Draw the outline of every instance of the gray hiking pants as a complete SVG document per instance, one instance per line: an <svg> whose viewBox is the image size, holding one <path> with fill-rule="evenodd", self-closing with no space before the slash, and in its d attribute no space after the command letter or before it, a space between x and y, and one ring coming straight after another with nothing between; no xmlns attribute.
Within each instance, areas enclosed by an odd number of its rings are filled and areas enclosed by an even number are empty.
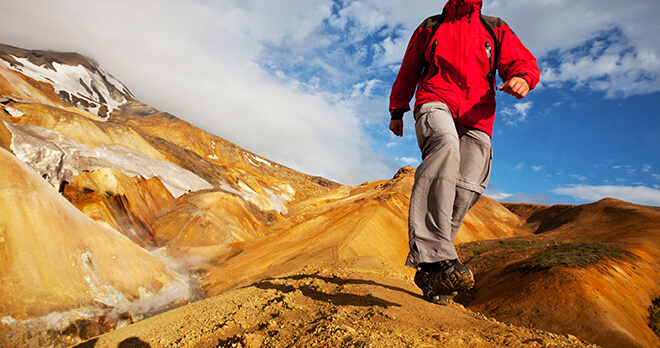
<svg viewBox="0 0 660 348"><path fill-rule="evenodd" d="M452 243L468 211L479 199L489 181L492 153L491 140L487 133L479 130L467 128L455 123L450 110L444 103L431 102L422 105L415 111L416 131L419 146L422 153L422 162L417 169L410 202L409 217L409 243L410 249L406 265L415 269L421 263L430 263L459 258Z"/></svg>

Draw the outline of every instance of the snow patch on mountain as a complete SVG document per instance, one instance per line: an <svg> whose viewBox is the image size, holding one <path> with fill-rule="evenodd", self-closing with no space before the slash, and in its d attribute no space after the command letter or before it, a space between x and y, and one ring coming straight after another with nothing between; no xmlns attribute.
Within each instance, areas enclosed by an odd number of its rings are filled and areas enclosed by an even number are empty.
<svg viewBox="0 0 660 348"><path fill-rule="evenodd" d="M215 159L215 160L219 159L219 158L216 153L216 145L217 145L215 141L211 141L212 149L212 154L207 156L207 158L211 159Z"/></svg>
<svg viewBox="0 0 660 348"><path fill-rule="evenodd" d="M282 214L288 213L288 211L285 204L293 199L295 191L287 184L274 185L277 187L263 187L262 189L266 192L265 196L258 193L249 186L243 182L239 182L238 184L241 191L237 194L245 200L254 204L263 211L274 210Z"/></svg>
<svg viewBox="0 0 660 348"><path fill-rule="evenodd" d="M161 181L174 197L179 197L189 191L195 191L214 188L211 184L195 174L167 161L160 161L148 156L118 145L109 146L103 145L96 148L92 148L65 136L58 132L33 125L17 125L3 121L7 128L12 132L13 138L11 149L18 158L27 163L54 186L59 188L62 182L73 182L75 176L84 171L93 171L108 167L116 168L125 174L132 177L142 176L147 179L156 177Z"/></svg>
<svg viewBox="0 0 660 348"><path fill-rule="evenodd" d="M263 188L268 194L274 210L275 210L282 214L287 214L288 210L285 205L293 199L295 195L295 191L290 185L286 184L282 184L272 188L273 189Z"/></svg>
<svg viewBox="0 0 660 348"><path fill-rule="evenodd" d="M238 196L244 200L253 204L261 210L265 211L274 210L282 214L286 214L288 211L285 204L289 202L295 197L295 191L290 185L281 183L273 185L275 187L263 187L263 190L266 192L267 196L261 195L245 183L240 181L238 184L240 190L238 190L233 188L225 182L220 182L220 188L225 191Z"/></svg>
<svg viewBox="0 0 660 348"><path fill-rule="evenodd" d="M104 71L99 67L95 67L95 72L82 65L74 66L53 62L52 67L35 65L29 59L10 55L19 64L12 64L0 59L0 66L23 74L38 81L50 84L63 101L69 104L93 113L103 119L107 119L111 113L127 101L124 95L132 96L126 87L119 81Z"/></svg>
<svg viewBox="0 0 660 348"><path fill-rule="evenodd" d="M17 108L11 106L5 105L3 105L4 109L10 116L15 117L20 117L24 116L24 112L21 110Z"/></svg>
<svg viewBox="0 0 660 348"><path fill-rule="evenodd" d="M267 160L248 153L245 153L244 155L247 160L253 165L255 166L259 166L259 164L258 163L261 163L270 166L274 166L274 164ZM254 162L259 162L257 163Z"/></svg>

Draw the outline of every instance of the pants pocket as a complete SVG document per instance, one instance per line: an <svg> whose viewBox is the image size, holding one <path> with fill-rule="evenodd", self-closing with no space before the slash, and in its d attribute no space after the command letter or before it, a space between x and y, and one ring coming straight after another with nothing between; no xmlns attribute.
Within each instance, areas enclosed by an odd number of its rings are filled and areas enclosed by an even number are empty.
<svg viewBox="0 0 660 348"><path fill-rule="evenodd" d="M491 170L492 150L490 141L486 142L480 139L465 135L460 138L460 161L457 186L482 194L489 182Z"/></svg>
<svg viewBox="0 0 660 348"><path fill-rule="evenodd" d="M447 134L451 134L455 137L457 137L455 122L449 109L444 103L436 102L432 102L421 105L415 113L416 124L415 125L417 138L419 147L423 152L429 139Z"/></svg>

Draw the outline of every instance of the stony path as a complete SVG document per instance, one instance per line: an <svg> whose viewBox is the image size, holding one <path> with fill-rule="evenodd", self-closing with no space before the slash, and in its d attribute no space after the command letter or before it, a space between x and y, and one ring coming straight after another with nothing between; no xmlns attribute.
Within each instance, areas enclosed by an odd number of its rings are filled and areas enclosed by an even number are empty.
<svg viewBox="0 0 660 348"><path fill-rule="evenodd" d="M264 280L247 287L231 291L160 315L114 331L84 343L77 347L440 347L592 347L571 336L565 336L504 324L468 310L453 302L446 306L439 306L424 301L410 279L388 269L377 261L361 259L331 264L317 264L280 277Z"/></svg>

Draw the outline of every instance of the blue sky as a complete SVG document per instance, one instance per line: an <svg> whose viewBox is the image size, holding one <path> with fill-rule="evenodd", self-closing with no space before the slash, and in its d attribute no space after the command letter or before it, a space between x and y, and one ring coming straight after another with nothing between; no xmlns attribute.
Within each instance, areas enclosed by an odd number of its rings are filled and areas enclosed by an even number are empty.
<svg viewBox="0 0 660 348"><path fill-rule="evenodd" d="M106 70L125 84L139 100L173 114L260 155L309 174L321 175L348 185L389 178L404 164L417 165L420 159L410 114L406 115L403 139L389 134L387 109L389 92L411 32L423 19L441 11L445 1L343 0L119 0L115 1L63 0L23 0L4 4L0 42L24 48L79 52L97 60ZM543 82L526 98L520 101L500 92L493 140L494 154L491 185L485 194L501 201L516 202L581 204L609 196L641 204L660 206L660 157L656 138L660 138L660 26L656 17L660 10L658 0L625 1L619 0L485 0L483 13L503 17L538 58Z"/></svg>

